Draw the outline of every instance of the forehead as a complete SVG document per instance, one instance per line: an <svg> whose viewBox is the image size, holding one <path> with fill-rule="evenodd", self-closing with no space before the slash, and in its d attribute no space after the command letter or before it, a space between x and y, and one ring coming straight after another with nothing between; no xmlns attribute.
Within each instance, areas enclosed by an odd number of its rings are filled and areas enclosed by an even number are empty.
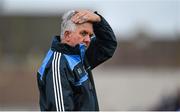
<svg viewBox="0 0 180 112"><path fill-rule="evenodd" d="M93 33L93 27L92 23L90 23L86 22L88 23L78 24L77 25L77 30L80 31L84 30L90 33Z"/></svg>

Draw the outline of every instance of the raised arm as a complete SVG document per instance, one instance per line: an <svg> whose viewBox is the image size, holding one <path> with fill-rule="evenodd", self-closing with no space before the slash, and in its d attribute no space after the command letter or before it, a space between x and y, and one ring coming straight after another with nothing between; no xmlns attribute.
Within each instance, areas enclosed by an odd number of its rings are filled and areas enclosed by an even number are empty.
<svg viewBox="0 0 180 112"><path fill-rule="evenodd" d="M113 56L114 53L117 46L117 43L116 38L112 29L106 20L100 15L96 12L95 13L90 11L84 10L82 11L77 11L77 14L71 19L76 23L90 22L93 24L93 28L95 36L96 37L92 38L91 43L89 47L86 52L86 55L88 59L89 65L90 63L91 69L92 69L98 65L102 63Z"/></svg>

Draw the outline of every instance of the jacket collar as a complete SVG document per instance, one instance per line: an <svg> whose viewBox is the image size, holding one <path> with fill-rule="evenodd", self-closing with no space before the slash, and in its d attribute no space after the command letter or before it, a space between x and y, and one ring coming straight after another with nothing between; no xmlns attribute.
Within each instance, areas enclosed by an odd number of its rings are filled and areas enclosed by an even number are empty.
<svg viewBox="0 0 180 112"><path fill-rule="evenodd" d="M71 55L80 55L80 45L77 45L74 47L67 45L69 44L61 43L60 36L55 36L53 39L51 47L52 50L55 51L62 52L60 53Z"/></svg>

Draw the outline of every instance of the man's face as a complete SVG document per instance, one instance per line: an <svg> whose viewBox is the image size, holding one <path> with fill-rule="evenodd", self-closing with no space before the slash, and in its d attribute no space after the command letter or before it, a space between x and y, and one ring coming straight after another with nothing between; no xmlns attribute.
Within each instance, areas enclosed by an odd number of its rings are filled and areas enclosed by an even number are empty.
<svg viewBox="0 0 180 112"><path fill-rule="evenodd" d="M93 35L93 27L91 23L86 22L86 23L81 24L77 24L76 30L75 31L71 31L67 34L69 35L66 35L66 39L68 39L68 44L71 46L76 46L78 44L82 43L87 47L89 47L92 35Z"/></svg>

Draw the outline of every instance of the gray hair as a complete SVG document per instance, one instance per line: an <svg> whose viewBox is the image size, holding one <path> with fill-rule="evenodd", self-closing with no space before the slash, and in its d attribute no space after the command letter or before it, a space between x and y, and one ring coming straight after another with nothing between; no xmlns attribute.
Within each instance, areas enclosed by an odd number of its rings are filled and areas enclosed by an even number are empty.
<svg viewBox="0 0 180 112"><path fill-rule="evenodd" d="M65 36L64 35L65 31L69 30L70 31L74 31L76 28L76 24L71 21L71 19L76 13L76 11L72 10L70 11L69 11L62 16L61 30L61 37L60 35L61 39Z"/></svg>

